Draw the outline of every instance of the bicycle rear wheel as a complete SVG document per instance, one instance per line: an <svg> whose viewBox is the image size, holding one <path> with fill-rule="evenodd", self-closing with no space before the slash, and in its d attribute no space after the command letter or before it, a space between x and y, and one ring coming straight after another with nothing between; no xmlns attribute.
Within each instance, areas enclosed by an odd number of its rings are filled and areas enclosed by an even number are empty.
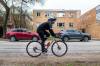
<svg viewBox="0 0 100 66"><path fill-rule="evenodd" d="M59 41L55 41L51 47L52 53L56 56L60 57L65 55L68 50L67 44L65 42Z"/></svg>
<svg viewBox="0 0 100 66"><path fill-rule="evenodd" d="M32 57L36 57L40 56L42 51L41 50L42 48L40 43L36 41L32 41L34 42L29 42L27 46L26 47L26 51L28 55Z"/></svg>

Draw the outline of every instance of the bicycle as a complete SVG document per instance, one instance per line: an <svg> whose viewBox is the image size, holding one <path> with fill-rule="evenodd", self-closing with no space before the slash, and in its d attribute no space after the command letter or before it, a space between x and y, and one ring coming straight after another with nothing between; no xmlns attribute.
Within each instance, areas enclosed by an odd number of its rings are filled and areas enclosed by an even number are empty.
<svg viewBox="0 0 100 66"><path fill-rule="evenodd" d="M58 57L64 56L67 52L68 50L67 44L63 41L61 40L56 40L56 38L55 38L49 43L50 45L45 45L45 46L48 52L48 48L51 46L51 50L54 55ZM38 41L31 41L27 44L26 49L26 51L29 56L33 57L37 57L41 55L42 51L42 47L40 42ZM51 44L52 44L53 45L51 45Z"/></svg>

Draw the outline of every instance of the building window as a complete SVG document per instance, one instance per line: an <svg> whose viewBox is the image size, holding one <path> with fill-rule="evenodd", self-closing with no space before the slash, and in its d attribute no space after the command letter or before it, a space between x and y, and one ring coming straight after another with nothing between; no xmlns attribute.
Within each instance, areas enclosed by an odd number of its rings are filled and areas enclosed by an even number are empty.
<svg viewBox="0 0 100 66"><path fill-rule="evenodd" d="M54 13L50 12L46 12L45 17L50 17L54 16Z"/></svg>
<svg viewBox="0 0 100 66"><path fill-rule="evenodd" d="M37 16L40 16L40 12L37 12Z"/></svg>
<svg viewBox="0 0 100 66"><path fill-rule="evenodd" d="M45 16L45 17L49 17L50 15L50 13L46 13Z"/></svg>
<svg viewBox="0 0 100 66"><path fill-rule="evenodd" d="M63 12L58 12L57 15L57 17L64 17L65 13Z"/></svg>
<svg viewBox="0 0 100 66"><path fill-rule="evenodd" d="M74 23L69 23L69 27L73 27Z"/></svg>
<svg viewBox="0 0 100 66"><path fill-rule="evenodd" d="M57 23L57 26L60 27L64 27L64 23Z"/></svg>
<svg viewBox="0 0 100 66"><path fill-rule="evenodd" d="M74 14L76 14L76 12L74 12L70 11L67 16L69 18L76 18L78 16Z"/></svg>

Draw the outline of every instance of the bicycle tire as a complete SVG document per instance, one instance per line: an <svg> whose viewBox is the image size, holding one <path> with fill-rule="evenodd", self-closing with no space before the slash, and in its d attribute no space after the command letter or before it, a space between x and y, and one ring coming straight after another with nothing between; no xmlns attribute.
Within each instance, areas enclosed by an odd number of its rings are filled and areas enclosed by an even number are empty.
<svg viewBox="0 0 100 66"><path fill-rule="evenodd" d="M38 44L40 47L41 48L40 51L41 51L42 47L41 47L41 43L38 42L38 41L32 41L27 44L27 46L26 46L26 51L28 55L31 57L37 57L41 55L41 52L38 53L37 55L32 55L35 54L36 52L33 50L34 53L32 54L29 52L29 47L31 44ZM32 49L34 49L32 48Z"/></svg>
<svg viewBox="0 0 100 66"><path fill-rule="evenodd" d="M65 42L61 41L56 41L52 44L51 49L53 54L58 57L64 56L67 52L68 50L67 44ZM65 48L65 51L62 52L65 52L61 54L61 55L56 53L54 50L55 48L53 48L57 46L54 46L58 44L56 43L59 43L59 42L63 44ZM59 45L60 45L61 44L59 44ZM56 50L57 50L58 49L56 49Z"/></svg>

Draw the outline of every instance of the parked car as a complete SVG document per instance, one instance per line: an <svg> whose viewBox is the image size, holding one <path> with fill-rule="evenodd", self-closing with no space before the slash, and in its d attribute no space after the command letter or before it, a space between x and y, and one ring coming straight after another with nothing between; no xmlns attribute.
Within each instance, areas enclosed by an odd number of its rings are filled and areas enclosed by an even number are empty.
<svg viewBox="0 0 100 66"><path fill-rule="evenodd" d="M75 30L69 29L71 30L63 30L59 32L59 34L61 38L63 41L67 41L73 39L79 39L77 40L88 42L90 39L91 41L91 35L87 33L82 33L81 31Z"/></svg>
<svg viewBox="0 0 100 66"><path fill-rule="evenodd" d="M20 28L14 28L16 29L12 29L11 31L6 32L6 38L10 39L12 41L25 40L31 40L36 41L40 39L38 33L34 32L31 32L26 29Z"/></svg>

